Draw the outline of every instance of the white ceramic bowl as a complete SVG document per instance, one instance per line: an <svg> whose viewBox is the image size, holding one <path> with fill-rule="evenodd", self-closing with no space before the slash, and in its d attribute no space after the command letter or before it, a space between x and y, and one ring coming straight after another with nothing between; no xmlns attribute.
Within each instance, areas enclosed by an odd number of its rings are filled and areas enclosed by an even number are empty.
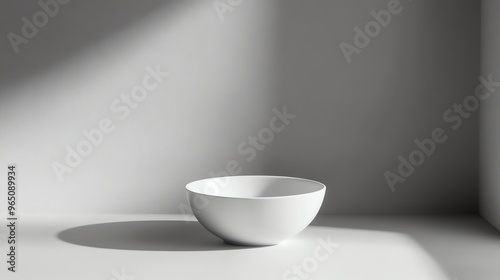
<svg viewBox="0 0 500 280"><path fill-rule="evenodd" d="M201 180L190 183L186 185L188 200L195 216L201 224L212 233L230 244L257 246L277 244L297 234L310 224L317 214L322 204L326 188L324 184L310 180L290 177L270 176L228 176Z"/></svg>

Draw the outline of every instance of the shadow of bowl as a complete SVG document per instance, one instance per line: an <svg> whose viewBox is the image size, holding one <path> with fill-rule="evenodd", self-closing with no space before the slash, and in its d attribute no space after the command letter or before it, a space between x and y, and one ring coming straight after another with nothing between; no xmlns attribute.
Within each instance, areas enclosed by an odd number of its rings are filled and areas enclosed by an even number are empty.
<svg viewBox="0 0 500 280"><path fill-rule="evenodd" d="M111 249L128 250L157 251L203 251L224 250L247 249L258 248L256 247L236 246L226 244L220 239L210 233L197 222L192 221L188 222L182 221L134 221L94 224L70 228L60 232L57 236L60 240L73 244L90 247Z"/></svg>

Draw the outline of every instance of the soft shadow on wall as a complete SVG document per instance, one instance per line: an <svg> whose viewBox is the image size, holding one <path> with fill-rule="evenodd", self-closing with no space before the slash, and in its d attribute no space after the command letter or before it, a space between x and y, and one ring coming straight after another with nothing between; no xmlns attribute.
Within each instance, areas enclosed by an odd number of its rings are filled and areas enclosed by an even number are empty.
<svg viewBox="0 0 500 280"><path fill-rule="evenodd" d="M473 93L478 83L479 67L480 1L388 1L331 1L323 0L307 6L301 1L280 2L276 34L274 103L287 104L290 111L298 116L263 155L266 159L266 173L306 177L324 182L328 187L321 213L466 213L477 212L478 164L478 110L455 131L443 118L443 113ZM418 148L413 141L429 138L434 128L442 128L448 137L445 143L438 144L434 153L403 182L395 184L395 193L391 191L384 177L385 170L398 175L399 154L408 159L408 154ZM355 27L365 30L366 24L375 19L370 12L388 11L391 2L399 2L397 9L400 13L393 14L365 46L346 58L339 45L344 42L354 46Z"/></svg>
<svg viewBox="0 0 500 280"><path fill-rule="evenodd" d="M0 134L0 144L7 148L2 158L3 165L16 162L24 175L23 213L82 212L87 213L179 213L179 203L185 201L185 183L225 169L231 159L241 160L236 147L273 115L269 100L271 95L271 55L274 48L273 4L266 1L247 2L227 13L222 21L210 1L190 1L146 2L128 1L96 3L74 1L60 7L58 12L16 55L7 39L2 41L3 73L0 98L0 124L6 133ZM114 128L85 156L59 180L53 169L53 163L67 164L69 158L76 157L68 150L78 150L79 145L87 140L84 131L94 132L104 120ZM113 111L113 103L125 107L124 95L128 96L150 73L147 67L171 74L141 101L128 107L128 113ZM3 18L2 31L20 33L23 15L29 17L40 10L37 2L25 4L10 1L1 12L11 10L13 14ZM262 173L257 159L254 165L246 167L244 172ZM9 121L13 114L17 122Z"/></svg>
<svg viewBox="0 0 500 280"><path fill-rule="evenodd" d="M170 11L167 17L181 12L188 7L177 1L165 1L153 0L148 2L134 1L106 1L100 2L70 1L66 4L61 4L56 1L40 1L51 5L42 6L36 1L1 1L0 6L0 31L4 36L0 42L2 65L0 69L0 90L23 82L52 68L57 68L59 64L97 44L118 33L125 32L139 21L149 16L156 10L162 7ZM48 16L45 24L37 26L34 22L45 22L44 17L40 15L40 11L45 11L43 7L49 10L53 16ZM12 36L13 45L7 36L10 32L23 37L26 41ZM28 25L23 18L27 18ZM54 7L53 3L58 3Z"/></svg>
<svg viewBox="0 0 500 280"><path fill-rule="evenodd" d="M243 164L241 174L271 174L305 177L325 182L328 188L322 213L400 213L475 212L477 208L477 115L467 119L459 130L452 132L442 118L443 112L475 90L479 68L479 3L475 1L436 1L400 2L404 9L348 64L338 46L342 41L353 43L354 27L363 26L372 19L371 10L383 10L389 1L360 1L317 1L313 6L297 1L245 1L221 21L210 2L172 1L133 1L94 3L73 1L67 4L15 55L6 37L1 43L2 65L0 79L0 123L6 133L0 135L0 143L6 148L4 161L17 162L24 170L25 191L23 197L28 212L179 213L178 205L185 200L184 183L227 169L227 163L234 159ZM407 156L415 147L413 140L427 138L435 127L447 128L449 139L392 194L382 174L387 170L395 172L400 154ZM94 129L104 117L116 120L116 128L62 183L58 182L50 164L54 161L65 162L67 145L73 147L83 139L82 129ZM145 66L158 64L172 74L122 123L110 109L110 104L142 81ZM286 109L289 113L297 115L250 163L238 150L239 145L268 125L272 118ZM36 2L3 2L1 7L3 33L20 32L22 16L31 17L40 8ZM9 122L11 114L17 116L16 123Z"/></svg>
<svg viewBox="0 0 500 280"><path fill-rule="evenodd" d="M46 12L37 1L10 1L0 3L3 38L0 42L2 62L0 69L0 93L2 118L1 125L5 132L0 138L3 147L7 147L2 158L3 164L16 163L24 174L23 180L24 186L23 198L26 212L49 212L82 211L102 208L99 200L105 201L113 196L123 201L112 182L121 177L108 168L116 164L104 161L102 157L112 158L115 152L122 154L127 153L113 144L111 139L104 139L100 147L95 147L90 155L76 168L64 178L64 182L58 182L51 164L55 161L64 163L68 145L75 149L78 142L86 138L81 134L84 129L91 131L97 127L100 120L110 115L110 103L137 83L137 72L143 76L145 65L163 64L161 59L149 59L143 54L148 50L136 49L136 57L127 56L127 48L144 39L137 36L138 28L159 9L163 10L166 21L173 22L195 5L180 1L109 1L98 3L83 1L75 1L50 7L54 13L54 17L47 17L46 25L35 28L29 27L36 21L42 20ZM31 34L27 43L13 46L6 35L11 32L21 36ZM86 167L96 172L85 172ZM103 195L99 198L95 197L98 192ZM17 135L15 139L8 135ZM16 116L14 123L11 116ZM106 192L115 193L108 196Z"/></svg>

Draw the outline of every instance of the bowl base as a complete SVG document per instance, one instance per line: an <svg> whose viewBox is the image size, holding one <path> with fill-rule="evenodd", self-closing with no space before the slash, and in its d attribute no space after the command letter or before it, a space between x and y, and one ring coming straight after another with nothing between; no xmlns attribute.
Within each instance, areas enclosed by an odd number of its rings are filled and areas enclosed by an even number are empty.
<svg viewBox="0 0 500 280"><path fill-rule="evenodd" d="M280 243L252 243L240 242L236 241L228 240L223 239L224 243L225 243L229 245L236 246L255 247L262 247L278 245Z"/></svg>

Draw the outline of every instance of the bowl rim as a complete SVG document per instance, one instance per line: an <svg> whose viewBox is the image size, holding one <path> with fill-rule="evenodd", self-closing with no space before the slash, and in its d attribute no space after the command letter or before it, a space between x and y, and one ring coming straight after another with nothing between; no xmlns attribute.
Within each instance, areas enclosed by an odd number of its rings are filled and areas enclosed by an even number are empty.
<svg viewBox="0 0 500 280"><path fill-rule="evenodd" d="M288 176L263 175L230 175L228 176L223 176L213 177L196 180L186 184L185 189L189 192L200 195L218 198L230 199L251 200L265 200L296 197L311 195L320 192L326 193L326 185L318 181L303 178ZM304 181L322 186L319 190L304 193L289 195L278 196L260 197L236 197L224 196L212 194L202 193L191 189L190 185L203 181L213 180L223 178L228 178L233 178L257 177L264 178L276 178L297 180Z"/></svg>

